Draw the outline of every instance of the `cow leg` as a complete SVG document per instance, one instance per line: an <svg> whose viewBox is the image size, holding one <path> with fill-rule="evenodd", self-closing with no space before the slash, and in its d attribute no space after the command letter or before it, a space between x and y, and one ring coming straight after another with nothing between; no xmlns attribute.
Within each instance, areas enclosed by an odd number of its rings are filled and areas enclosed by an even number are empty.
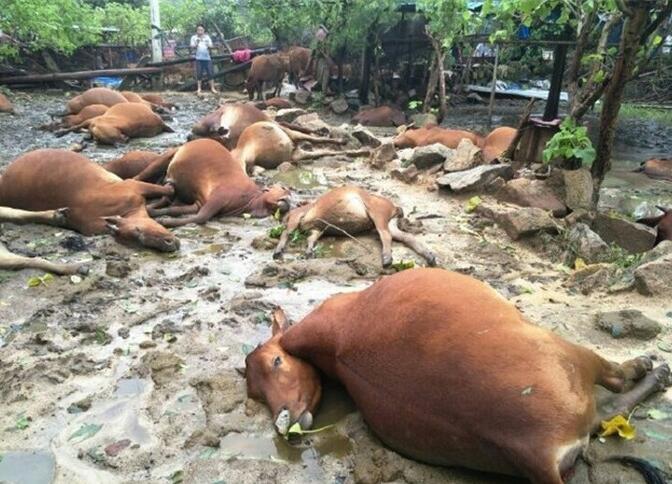
<svg viewBox="0 0 672 484"><path fill-rule="evenodd" d="M134 180L145 181L153 180L161 177L165 175L168 167L173 157L177 151L177 149L171 149L157 158L149 164L138 174L133 178Z"/></svg>
<svg viewBox="0 0 672 484"><path fill-rule="evenodd" d="M8 251L4 245L0 242L0 269L7 270L19 270L27 268L32 268L61 275L68 275L80 273L85 273L83 264L62 264L54 263L42 258L36 257L27 257L18 255Z"/></svg>
<svg viewBox="0 0 672 484"><path fill-rule="evenodd" d="M310 230L310 234L307 239L307 247L305 253L306 257L312 257L314 254L314 247L316 243L319 239L323 233L322 231L317 229Z"/></svg>
<svg viewBox="0 0 672 484"><path fill-rule="evenodd" d="M389 230L393 239L402 243L413 250L424 258L425 258L429 266L436 266L436 256L432 251L419 241L411 234L401 231L398 226L398 219L396 218L391 219L388 224Z"/></svg>
<svg viewBox="0 0 672 484"><path fill-rule="evenodd" d="M177 227L193 223L198 224L202 224L206 222L216 215L222 208L225 204L221 198L215 197L204 204L197 213L187 217L179 218L166 218L157 220L160 224L166 227Z"/></svg>
<svg viewBox="0 0 672 484"><path fill-rule="evenodd" d="M152 201L154 202L148 203L146 204L146 208L149 212L156 209L164 208L168 206L172 203L172 199L168 197L164 196L159 199Z"/></svg>
<svg viewBox="0 0 672 484"><path fill-rule="evenodd" d="M193 214L198 213L200 206L197 202L189 205L175 205L163 208L153 209L148 210L148 212L151 217L166 216L166 215L171 216L189 215Z"/></svg>
<svg viewBox="0 0 672 484"><path fill-rule="evenodd" d="M300 132L279 124L280 128L290 137L290 139L296 143L298 141L305 141L317 143L345 144L347 142L343 139L336 139L325 137L316 136Z"/></svg>
<svg viewBox="0 0 672 484"><path fill-rule="evenodd" d="M372 220L381 240L382 248L382 263L383 267L389 267L392 263L392 258L391 247L392 237L388 226L389 224L387 218L372 211L367 208L367 213L370 219Z"/></svg>
<svg viewBox="0 0 672 484"><path fill-rule="evenodd" d="M0 221L10 222L17 224L35 223L52 225L62 227L67 226L68 209L64 209L41 211L28 211L6 207L0 207Z"/></svg>
<svg viewBox="0 0 672 484"><path fill-rule="evenodd" d="M300 226L300 223L303 218L303 215L299 216L292 216L290 212L290 214L287 222L287 226L283 232L275 249L274 248L273 257L275 259L279 259L281 258L289 238L290 234Z"/></svg>
<svg viewBox="0 0 672 484"><path fill-rule="evenodd" d="M127 180L137 187L140 194L141 195L146 198L171 197L174 195L174 188L172 184L158 185L154 184L135 180Z"/></svg>

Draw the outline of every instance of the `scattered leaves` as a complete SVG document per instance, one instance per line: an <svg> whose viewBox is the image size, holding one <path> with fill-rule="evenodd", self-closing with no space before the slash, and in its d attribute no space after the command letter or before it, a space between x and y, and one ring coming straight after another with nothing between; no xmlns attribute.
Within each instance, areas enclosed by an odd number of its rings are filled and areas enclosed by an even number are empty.
<svg viewBox="0 0 672 484"><path fill-rule="evenodd" d="M16 429L20 430L24 430L29 427L30 422L29 418L24 415L21 415L17 420L15 425Z"/></svg>
<svg viewBox="0 0 672 484"><path fill-rule="evenodd" d="M333 424L322 427L317 429L311 430L306 430L302 429L300 424L297 422L290 427L285 437L289 439L309 434L313 434L321 432L329 429L335 426Z"/></svg>
<svg viewBox="0 0 672 484"><path fill-rule="evenodd" d="M392 264L392 268L397 272L400 272L404 270L410 269L415 267L415 262L412 260L405 260L403 259L399 261Z"/></svg>
<svg viewBox="0 0 672 484"><path fill-rule="evenodd" d="M103 425L101 424L82 424L80 428L69 437L68 441L75 439L80 438L79 443L93 436L98 433L101 429Z"/></svg>
<svg viewBox="0 0 672 484"><path fill-rule="evenodd" d="M578 271L583 269L587 267L587 265L583 258L577 257L574 264L574 269Z"/></svg>
<svg viewBox="0 0 672 484"><path fill-rule="evenodd" d="M469 199L465 207L465 212L470 213L471 213L482 203L482 199L478 196L474 196Z"/></svg>
<svg viewBox="0 0 672 484"><path fill-rule="evenodd" d="M29 278L27 282L27 287L31 288L36 287L42 285L47 286L49 282L50 282L55 278L51 274L47 273L46 274Z"/></svg>
<svg viewBox="0 0 672 484"><path fill-rule="evenodd" d="M670 414L667 413L663 411L656 409L652 409L647 412L647 417L652 420L664 420L670 417Z"/></svg>
<svg viewBox="0 0 672 484"><path fill-rule="evenodd" d="M622 438L626 440L632 440L636 435L636 431L635 427L631 425L628 419L621 415L618 415L609 420L600 422L603 430L601 434L602 438L610 435L617 434Z"/></svg>
<svg viewBox="0 0 672 484"><path fill-rule="evenodd" d="M285 230L285 226L281 224L276 226L269 229L268 236L271 238L275 239L279 239L284 231Z"/></svg>

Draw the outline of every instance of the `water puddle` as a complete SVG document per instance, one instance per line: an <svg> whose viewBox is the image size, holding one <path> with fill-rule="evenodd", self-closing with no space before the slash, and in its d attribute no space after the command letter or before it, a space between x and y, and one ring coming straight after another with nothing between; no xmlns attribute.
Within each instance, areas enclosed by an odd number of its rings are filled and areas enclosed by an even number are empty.
<svg viewBox="0 0 672 484"><path fill-rule="evenodd" d="M326 185L326 179L322 176L317 175L309 170L298 168L293 168L283 172L279 172L272 176L273 181L284 185L290 188L301 189L312 188L323 185Z"/></svg>
<svg viewBox="0 0 672 484"><path fill-rule="evenodd" d="M0 482L4 484L50 484L54 478L55 468L55 460L52 454L47 451L35 450L37 451L13 451L0 453Z"/></svg>
<svg viewBox="0 0 672 484"><path fill-rule="evenodd" d="M147 384L148 383L144 380L136 378L129 378L127 379L121 379L117 382L117 386L115 392L115 396L120 397L126 397L133 396L141 394L144 390Z"/></svg>

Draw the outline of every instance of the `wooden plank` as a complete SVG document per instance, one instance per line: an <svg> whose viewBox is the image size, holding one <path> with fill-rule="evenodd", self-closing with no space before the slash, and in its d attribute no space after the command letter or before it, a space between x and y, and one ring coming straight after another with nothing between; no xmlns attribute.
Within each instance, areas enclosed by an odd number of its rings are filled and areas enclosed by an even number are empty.
<svg viewBox="0 0 672 484"><path fill-rule="evenodd" d="M26 84L67 80L81 80L90 79L101 76L117 76L138 75L157 74L162 72L162 69L157 67L148 67L144 68L131 68L109 69L58 73L4 77L0 77L0 84Z"/></svg>
<svg viewBox="0 0 672 484"><path fill-rule="evenodd" d="M232 67L219 72L213 75L211 79L217 79L225 76L231 73L241 71L248 69L251 64L251 61L235 65ZM193 90L196 86L196 82L195 80L190 83L186 84L179 88L179 91L189 91Z"/></svg>
<svg viewBox="0 0 672 484"><path fill-rule="evenodd" d="M184 57L186 58L175 59L167 61L156 63L147 63L147 66L156 67L163 67L186 63L195 61L192 57ZM252 55L256 55L266 53L276 52L278 50L274 47L265 47L251 50ZM223 60L229 60L232 58L232 54L223 54L219 55L215 55L211 56L212 62Z"/></svg>

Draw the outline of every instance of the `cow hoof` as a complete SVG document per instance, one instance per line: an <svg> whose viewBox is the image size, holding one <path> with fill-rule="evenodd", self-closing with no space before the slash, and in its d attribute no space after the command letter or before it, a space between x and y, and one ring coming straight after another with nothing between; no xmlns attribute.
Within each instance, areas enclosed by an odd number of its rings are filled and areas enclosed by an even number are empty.
<svg viewBox="0 0 672 484"><path fill-rule="evenodd" d="M274 252L273 255L273 259L276 260L282 260L283 256L282 252Z"/></svg>
<svg viewBox="0 0 672 484"><path fill-rule="evenodd" d="M58 225L62 225L66 223L69 217L70 212L70 208L61 208L54 211L54 215L53 218L54 222Z"/></svg>
<svg viewBox="0 0 672 484"><path fill-rule="evenodd" d="M382 266L385 268L391 267L393 260L391 256L383 256L382 261Z"/></svg>
<svg viewBox="0 0 672 484"><path fill-rule="evenodd" d="M437 259L435 255L431 255L431 256L427 258L427 262L428 266L432 267L436 267L437 265Z"/></svg>
<svg viewBox="0 0 672 484"><path fill-rule="evenodd" d="M89 267L86 265L81 265L81 266L77 268L77 273L83 275L88 275L89 273Z"/></svg>
<svg viewBox="0 0 672 484"><path fill-rule="evenodd" d="M661 391L672 385L672 380L670 377L670 369L669 364L665 363L652 370L652 374L655 375L656 381L656 390Z"/></svg>

